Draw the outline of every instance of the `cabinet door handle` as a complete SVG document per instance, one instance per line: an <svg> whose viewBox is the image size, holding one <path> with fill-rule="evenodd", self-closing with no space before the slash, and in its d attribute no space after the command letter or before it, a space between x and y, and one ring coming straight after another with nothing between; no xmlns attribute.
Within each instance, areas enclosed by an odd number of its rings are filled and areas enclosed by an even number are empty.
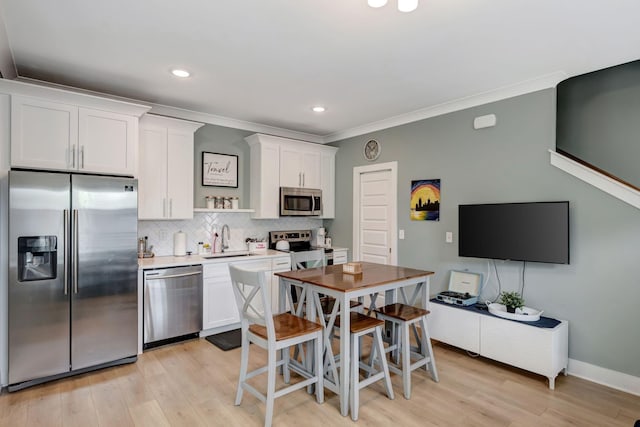
<svg viewBox="0 0 640 427"><path fill-rule="evenodd" d="M83 145L81 146L80 147L80 161L79 159L80 166L78 166L82 169L84 169L84 145Z"/></svg>
<svg viewBox="0 0 640 427"><path fill-rule="evenodd" d="M305 187L305 174L303 171L302 176L302 187Z"/></svg>
<svg viewBox="0 0 640 427"><path fill-rule="evenodd" d="M167 216L166 213L166 205L167 203L166 198L163 198L163 204L162 202L163 208L163 218Z"/></svg>
<svg viewBox="0 0 640 427"><path fill-rule="evenodd" d="M302 174L303 173L299 172L299 182L298 184L301 188L302 184Z"/></svg>
<svg viewBox="0 0 640 427"><path fill-rule="evenodd" d="M172 210L172 198L170 198L169 201L169 217L173 217Z"/></svg>
<svg viewBox="0 0 640 427"><path fill-rule="evenodd" d="M72 161L72 168L74 168L76 167L75 162L76 164L76 148L75 144L73 144L71 149Z"/></svg>

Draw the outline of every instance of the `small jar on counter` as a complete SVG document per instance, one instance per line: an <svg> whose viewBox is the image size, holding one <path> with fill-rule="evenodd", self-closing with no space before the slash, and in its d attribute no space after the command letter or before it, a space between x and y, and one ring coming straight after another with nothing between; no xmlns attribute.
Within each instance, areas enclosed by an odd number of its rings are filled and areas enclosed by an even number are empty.
<svg viewBox="0 0 640 427"><path fill-rule="evenodd" d="M239 198L237 197L232 197L231 202L231 208L236 210L239 209Z"/></svg>
<svg viewBox="0 0 640 427"><path fill-rule="evenodd" d="M223 200L223 209L231 209L232 207L231 197L224 197Z"/></svg>

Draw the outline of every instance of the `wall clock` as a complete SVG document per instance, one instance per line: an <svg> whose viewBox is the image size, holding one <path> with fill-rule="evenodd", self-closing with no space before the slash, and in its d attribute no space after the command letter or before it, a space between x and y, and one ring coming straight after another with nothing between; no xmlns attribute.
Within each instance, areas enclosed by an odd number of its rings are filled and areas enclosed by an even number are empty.
<svg viewBox="0 0 640 427"><path fill-rule="evenodd" d="M365 144L363 153L366 160L371 161L375 160L379 157L381 150L380 143L376 140L371 139Z"/></svg>

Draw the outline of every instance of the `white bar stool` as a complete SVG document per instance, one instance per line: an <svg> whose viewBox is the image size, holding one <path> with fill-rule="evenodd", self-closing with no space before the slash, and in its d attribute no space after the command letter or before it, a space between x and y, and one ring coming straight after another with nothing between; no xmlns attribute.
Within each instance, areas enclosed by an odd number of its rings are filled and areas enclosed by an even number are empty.
<svg viewBox="0 0 640 427"><path fill-rule="evenodd" d="M426 317L430 311L399 303L394 303L375 310L376 315L379 319L391 322L394 326L394 341L391 346L387 347L385 352L400 351L401 363L397 365L398 359L395 360L396 365L390 363L389 368L392 372L402 375L404 394L405 399L411 399L411 371L423 367L430 372L432 379L437 382L439 381L432 347L426 324ZM416 347L411 347L409 329L411 325L417 343ZM398 342L397 328L401 328L400 341ZM416 324L420 327L421 332L419 335ZM412 355L416 361L412 363Z"/></svg>
<svg viewBox="0 0 640 427"><path fill-rule="evenodd" d="M387 395L392 401L394 398L394 393L392 388L388 364L386 360L381 331L385 321L356 312L350 312L350 351L351 355L350 368L350 388L349 393L351 413L351 417L353 421L357 421L359 409L359 391L363 388L384 378ZM367 334L372 334L373 338L370 358L370 364L366 364L360 361L360 351L359 338ZM381 371L377 372L373 372L373 362L376 357L376 352L381 366ZM364 369L367 374L367 378L360 380L360 368ZM339 327L339 317L336 321L336 326Z"/></svg>

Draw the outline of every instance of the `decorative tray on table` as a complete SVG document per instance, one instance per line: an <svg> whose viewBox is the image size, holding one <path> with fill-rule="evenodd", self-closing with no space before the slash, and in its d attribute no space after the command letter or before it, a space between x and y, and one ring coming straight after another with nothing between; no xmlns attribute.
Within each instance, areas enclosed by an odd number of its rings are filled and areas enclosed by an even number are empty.
<svg viewBox="0 0 640 427"><path fill-rule="evenodd" d="M343 269L343 273L353 275L358 275L362 274L362 264L359 262L349 262L342 265Z"/></svg>
<svg viewBox="0 0 640 427"><path fill-rule="evenodd" d="M527 321L531 322L540 320L540 316L541 316L543 312L532 308L526 307L521 308L523 309L516 309L515 313L508 313L505 305L496 303L492 303L488 305L488 309L491 314L501 317L513 320L523 321Z"/></svg>

